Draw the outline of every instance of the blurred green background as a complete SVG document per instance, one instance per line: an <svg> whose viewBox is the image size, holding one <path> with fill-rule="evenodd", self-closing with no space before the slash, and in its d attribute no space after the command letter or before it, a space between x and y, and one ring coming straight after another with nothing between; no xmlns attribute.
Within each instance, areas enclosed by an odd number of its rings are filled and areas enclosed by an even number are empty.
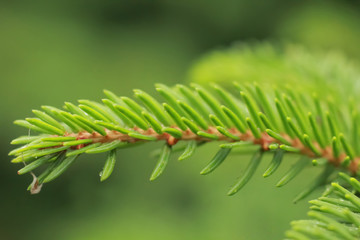
<svg viewBox="0 0 360 240"><path fill-rule="evenodd" d="M27 134L26 130L12 124L13 120L27 117L42 105L53 105L61 108L63 102L86 98L96 100L102 99L102 89L109 89L120 95L132 95L132 88L140 88L154 94L153 84L157 82L172 84L186 82L189 67L205 53L216 48L230 45L233 41L284 40L322 48L336 48L355 59L360 58L360 1L287 1L283 0L265 1L146 1L45 0L23 1L0 1L0 77L1 143L0 206L0 239L197 239L281 239L291 220L305 217L308 206L305 201L293 206L292 199L315 175L317 170L309 170L282 189L275 189L274 184L286 170L286 166L269 179L262 179L261 174L270 160L267 156L253 180L235 197L228 197L224 194L246 166L248 158L232 155L216 173L203 177L198 173L215 152L216 145L209 145L201 148L192 159L179 164L174 157L162 177L151 184L148 179L156 161L149 153L160 145L155 143L139 148L120 151L116 169L110 179L100 184L98 174L102 167L104 156L82 158L57 180L44 186L41 194L32 196L25 190L32 178L28 176L17 176L16 171L21 166L11 164L7 153L13 148L8 144L14 137ZM291 165L294 160L288 159L287 165Z"/></svg>

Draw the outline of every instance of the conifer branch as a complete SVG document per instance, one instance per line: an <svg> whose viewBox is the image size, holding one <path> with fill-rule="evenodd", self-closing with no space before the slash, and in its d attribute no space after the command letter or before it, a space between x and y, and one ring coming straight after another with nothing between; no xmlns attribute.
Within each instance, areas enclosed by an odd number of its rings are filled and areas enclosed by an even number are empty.
<svg viewBox="0 0 360 240"><path fill-rule="evenodd" d="M19 175L30 173L34 178L28 189L33 194L40 192L43 184L54 180L67 170L82 155L108 152L104 165L100 173L100 182L108 179L116 166L116 154L118 150L148 142L159 141L165 143L156 153L159 159L150 177L151 181L156 180L164 171L174 152L182 152L177 159L181 161L191 158L197 148L209 142L219 142L219 150L199 174L206 175L218 169L228 156L238 150L253 154L244 173L229 191L227 195L234 195L250 181L265 154L274 154L272 159L263 175L266 179L279 169L285 157L295 155L298 159L279 180L275 186L283 187L309 166L317 166L323 170L293 201L297 202L306 197L319 187L324 186L334 179L334 173L340 170L340 183L332 183L321 198L311 201L310 220L293 221L291 230L285 233L289 239L351 239L360 238L360 199L356 196L360 191L360 183L354 177L359 176L360 153L359 138L359 108L352 97L358 99L354 93L360 90L358 81L360 74L349 62L335 54L325 56L307 52L293 45L282 51L265 44L255 46L236 46L226 51L211 53L196 65L192 72L192 81L197 82L206 82L210 80L219 84L207 85L191 84L190 87L179 84L173 87L155 84L161 100L138 89L134 90L135 98L121 97L107 90L103 91L107 97L100 103L88 100L79 100L77 105L66 101L63 109L43 105L41 110L33 110L34 117L13 122L28 129L30 134L15 139L10 143L22 146L10 152L13 163L22 163L26 165L17 171ZM269 67L268 62L276 63L275 67ZM231 80L238 81L229 87ZM257 84L248 81L260 80Z"/></svg>
<svg viewBox="0 0 360 240"><path fill-rule="evenodd" d="M312 220L301 220L291 222L292 229L286 232L286 237L290 239L300 240L307 239L346 239L351 240L360 238L360 216L360 198L356 195L360 190L360 182L344 173L339 173L340 179L338 179L344 183L340 185L338 182L333 182L320 198L310 201L311 206L308 215ZM325 179L321 177L316 180L319 181L325 181ZM325 168L324 173L329 170ZM350 186L345 188L345 184Z"/></svg>
<svg viewBox="0 0 360 240"><path fill-rule="evenodd" d="M277 93L283 94L281 99L275 98L271 92L264 93L257 84L244 87L237 85L241 90L236 97L236 92L230 92L216 85L210 88L194 84L191 88L181 85L172 88L157 84L157 89L166 102L162 104L143 91L135 90L135 95L139 102L126 97L119 97L109 91L104 91L108 98L103 100L103 104L86 100L79 100L79 106L65 102L65 111L53 107L43 106L44 111L34 110L34 114L38 117L14 121L19 125L41 133L37 136L24 136L13 140L11 144L25 144L21 147L13 150L9 155L14 155L13 163L23 162L28 164L17 173L21 174L28 173L43 165L49 166L37 179L38 183L31 188L54 179L66 170L76 159L79 154L91 154L109 152L101 177L102 181L108 178L114 168L116 150L151 141L164 141L166 146L159 162L150 180L155 180L163 172L173 147L180 142L189 142L188 146L180 159L188 158L195 151L197 144L215 141L224 141L230 144L222 144L220 150L210 164L200 173L207 174L213 171L223 162L230 152L231 148L239 146L243 143L260 146L259 152L275 152L274 162L263 176L268 176L274 172L280 164L284 153L298 154L303 156L276 186L282 186L296 176L311 159L326 159L327 164L346 169L353 174L357 174L359 161L353 146L358 141L357 136L348 139L341 131L347 130L333 120L336 116L328 112L326 121L321 118L321 113L315 110L317 105L308 107L308 117L296 107L299 103L294 92L278 88ZM251 178L256 165L250 165L244 183L238 183L234 186L243 186ZM330 109L326 102L320 101L323 109ZM232 195L240 189L234 188L228 195ZM262 154L250 161L261 159ZM325 127L327 134L321 132ZM317 122L313 116L317 117Z"/></svg>

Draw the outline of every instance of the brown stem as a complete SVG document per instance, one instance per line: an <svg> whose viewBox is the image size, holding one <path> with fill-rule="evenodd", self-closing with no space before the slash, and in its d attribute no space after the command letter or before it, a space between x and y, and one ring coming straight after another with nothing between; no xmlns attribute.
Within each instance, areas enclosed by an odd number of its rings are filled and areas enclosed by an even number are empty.
<svg viewBox="0 0 360 240"><path fill-rule="evenodd" d="M116 140L132 143L140 141L145 141L147 140L138 139L116 131L105 129L107 134L104 136L96 132L91 133L84 131L76 133L66 133L65 136L72 136L79 140L82 139L92 139L94 144L98 142L104 143ZM320 150L321 156L317 156L307 147L303 145L299 139L293 139L285 134L281 135L290 142L292 147L299 149L301 153L312 158L321 157L326 159L335 166L339 166L344 160L347 155L343 153L338 157L334 157L332 149L329 145L322 149L316 141L314 145ZM214 140L197 135L188 129L182 132L183 134L181 138L177 139L167 133L158 134L151 128L145 130L135 127L134 130L141 134L155 137L159 140L165 140L170 146L174 145L181 140L212 141ZM261 138L255 138L249 129L246 133L243 133L234 128L227 129L232 134L239 137L243 141L250 141L257 145L260 145L263 151L269 151L269 145L273 143L280 143L279 141L271 137L265 132L261 133ZM218 141L225 141L234 142L234 140L223 135L214 127L209 127L205 132L212 134L218 137ZM348 170L355 175L357 171L360 159L358 156L349 164ZM76 146L76 150L85 146L84 144ZM177 126L172 127L180 130Z"/></svg>

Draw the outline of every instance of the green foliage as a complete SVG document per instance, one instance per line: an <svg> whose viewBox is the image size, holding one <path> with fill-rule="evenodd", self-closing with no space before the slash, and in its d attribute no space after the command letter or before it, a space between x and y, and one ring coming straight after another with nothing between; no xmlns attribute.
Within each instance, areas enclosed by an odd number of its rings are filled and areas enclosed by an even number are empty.
<svg viewBox="0 0 360 240"><path fill-rule="evenodd" d="M207 174L219 167L229 154L232 148L249 144L260 145L242 179L228 194L233 196L251 177L261 159L262 153L274 153L274 161L263 176L269 176L278 168L285 152L302 155L300 159L279 182L277 186L283 186L310 164L312 158L327 158L327 165L331 164L337 166L348 158L351 163L343 166L353 173L357 173L358 161L354 149L358 139L336 119L340 119L340 115L335 115L339 110L330 113L330 105L325 101L319 101L323 110L328 111L327 117L328 121L323 121L312 96L305 96L310 104L302 109L294 108L301 103L297 92L279 87L272 91L263 92L258 85L236 85L243 90L239 92L225 90L216 86L209 88L194 84L192 89L179 84L174 88L165 87L167 91L171 91L172 100L161 104L149 95L139 90L134 91L141 103L126 97L119 97L106 90L106 94L112 97L103 104L81 99L78 106L71 103L65 103L66 111L46 107L47 113L37 110L33 112L42 119L30 118L15 121L15 123L39 132L39 136L24 136L14 140L12 144L25 144L9 153L15 156L12 163L25 162L31 163L21 173L32 171L38 167L51 166L52 162L59 162L59 166L49 173L49 176L59 176L73 163L78 155L110 152L101 177L102 181L109 177L114 166L115 151L120 148L125 148L141 142L154 141L166 141L159 161L150 180L158 178L164 170L169 160L171 149L180 141L190 142L179 159L182 160L190 157L194 152L198 143L213 141L227 141L231 144L223 144L213 160L200 173ZM351 121L350 113L342 112L342 118L349 117L346 121ZM70 122L62 121L60 115L65 117ZM55 177L45 177L47 183ZM45 160L44 156L51 156L51 161ZM276 98L276 93L280 93L282 98ZM305 117L309 111L310 118ZM351 126L358 125L354 121ZM324 128L326 133L319 130ZM312 116L316 116L316 123ZM165 100L170 98L166 95Z"/></svg>
<svg viewBox="0 0 360 240"><path fill-rule="evenodd" d="M347 239L351 240L360 238L360 219L359 215L360 211L360 199L356 194L360 192L360 182L354 178L350 177L343 173L338 173L346 188L339 184L334 182L324 193L320 198L310 201L311 206L308 215L312 220L307 220L293 221L291 224L293 229L286 232L286 236L291 239L297 239L301 240L312 239ZM350 191L346 189L350 187Z"/></svg>
<svg viewBox="0 0 360 240"><path fill-rule="evenodd" d="M164 171L174 152L183 151L178 159L182 161L191 157L199 146L209 142L218 141L220 149L199 174L206 175L218 169L235 148L248 149L253 155L244 172L229 191L227 195L234 195L251 179L265 154L273 154L273 159L262 176L269 177L274 173L289 154L297 155L299 159L279 180L275 186L281 187L287 184L306 168L316 166L323 169L316 179L295 198L296 202L306 197L319 187L324 186L333 178L335 172L340 170L358 177L360 160L358 107L354 102L357 97L354 93L360 88L354 83L360 74L338 54L325 57L319 53L307 54L299 47L290 45L286 48L275 48L265 44L253 47L243 46L233 48L227 51L212 53L195 67L192 73L193 80L197 82L211 81L220 82L225 79L221 86L214 84L205 84L177 85L173 87L157 84L156 89L161 96L160 100L140 90L134 90L136 99L121 97L107 90L103 91L108 98L99 103L87 100L80 100L78 105L66 102L63 110L47 106L42 106L43 111L32 110L38 118L27 118L13 123L29 129L28 135L19 137L10 143L22 145L8 154L14 156L13 163L22 163L26 166L19 170L18 174L40 172L28 189L33 193L39 192L43 184L51 181L63 174L81 155L104 153L108 154L100 175L101 182L109 178L115 166L116 153L119 149L131 147L151 141L164 141L163 148L156 154L160 157L149 180L156 180ZM288 238L307 239L321 232L322 236L338 235L344 237L356 236L352 229L348 231L333 219L322 215L317 212L310 212L311 216L319 222L305 221L295 224L293 230L288 232ZM343 194L340 198L356 202L355 198L338 185L332 184L332 193ZM357 218L346 212L347 219L358 229ZM342 178L355 188L360 185L342 173ZM244 68L250 64L256 65L256 70ZM298 230L305 229L315 230L305 233ZM250 83L243 79L259 80ZM323 206L318 206L315 210L320 211ZM228 83L237 80L233 86ZM318 231L315 227L324 228ZM329 234L327 230L336 232ZM186 142L181 147L180 142Z"/></svg>
<svg viewBox="0 0 360 240"><path fill-rule="evenodd" d="M340 52L332 51L323 51L316 49L307 49L302 46L294 44L272 44L263 42L250 44L238 43L227 49L218 49L207 54L195 64L193 66L189 75L189 81L203 84L209 82L220 83L229 86L234 82L241 83L241 90L246 88L246 83L250 83L257 82L261 91L268 92L268 87L279 86L285 86L285 89L293 90L296 85L296 92L312 94L317 93L314 97L324 99L334 103L339 101L344 104L348 104L349 97L358 99L356 92L360 89L359 80L360 72L357 64L344 57ZM301 96L297 96L300 104L294 106L300 110L304 108L308 103ZM275 96L279 99L282 98L282 92L278 92ZM259 101L263 101L261 94L253 92L259 95ZM266 112L271 120L271 113ZM300 116L305 119L305 114ZM290 95L290 99L295 97ZM323 109L321 115L325 113Z"/></svg>

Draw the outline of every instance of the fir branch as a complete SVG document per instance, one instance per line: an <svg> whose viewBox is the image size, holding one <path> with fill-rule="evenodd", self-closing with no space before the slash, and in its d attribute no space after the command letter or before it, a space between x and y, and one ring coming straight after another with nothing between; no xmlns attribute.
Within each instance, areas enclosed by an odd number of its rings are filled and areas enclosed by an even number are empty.
<svg viewBox="0 0 360 240"><path fill-rule="evenodd" d="M302 155L301 159L276 186L282 186L296 176L313 158L326 159L327 164L346 169L353 174L358 174L359 157L354 149L359 136L353 134L336 120L339 116L336 106L330 106L327 101L319 100L301 110L296 107L302 104L294 91L287 88L277 88L274 92L261 90L258 84L244 85L236 84L241 91L228 91L215 85L210 88L198 85L191 88L181 85L172 88L157 84L158 91L164 98L165 102L161 104L155 98L140 90L135 90L135 95L141 102L125 97L119 97L106 89L105 93L110 99L104 99L102 104L86 100L79 100L79 106L69 103L65 103L66 112L53 107L43 106L44 112L36 110L32 111L40 118L27 118L14 123L38 132L38 136L24 136L12 141L12 144L25 144L9 153L15 156L12 163L31 163L19 171L20 174L34 170L40 166L47 166L37 183L32 185L32 189L58 177L74 162L78 155L109 152L101 177L102 181L109 177L114 167L116 150L151 141L161 141L165 142L159 161L151 177L151 181L157 179L165 169L173 148L178 142L185 141L190 142L179 159L182 160L191 157L199 143L218 141L230 142L222 145L218 153L210 163L201 173L207 174L218 168L234 147L249 143L260 146L241 181L236 184L228 194L233 195L251 178L261 158L256 156L279 149L275 152L274 161L264 175L269 176L278 168L285 152ZM321 118L316 122L312 116L323 116L317 110L319 103L327 111L327 120ZM355 121L357 117L349 119ZM275 99L274 96L283 96ZM326 133L319 130L324 129Z"/></svg>
<svg viewBox="0 0 360 240"><path fill-rule="evenodd" d="M308 239L347 239L351 240L360 238L360 216L360 198L356 195L360 190L360 182L344 173L339 173L340 179L346 184L350 185L351 190L349 190L338 183L334 182L331 185L320 198L310 201L311 206L308 215L312 220L303 220L291 222L292 229L286 232L286 237L289 239L299 240ZM322 177L315 180L323 182L326 181L326 178ZM329 170L326 168L323 173Z"/></svg>

